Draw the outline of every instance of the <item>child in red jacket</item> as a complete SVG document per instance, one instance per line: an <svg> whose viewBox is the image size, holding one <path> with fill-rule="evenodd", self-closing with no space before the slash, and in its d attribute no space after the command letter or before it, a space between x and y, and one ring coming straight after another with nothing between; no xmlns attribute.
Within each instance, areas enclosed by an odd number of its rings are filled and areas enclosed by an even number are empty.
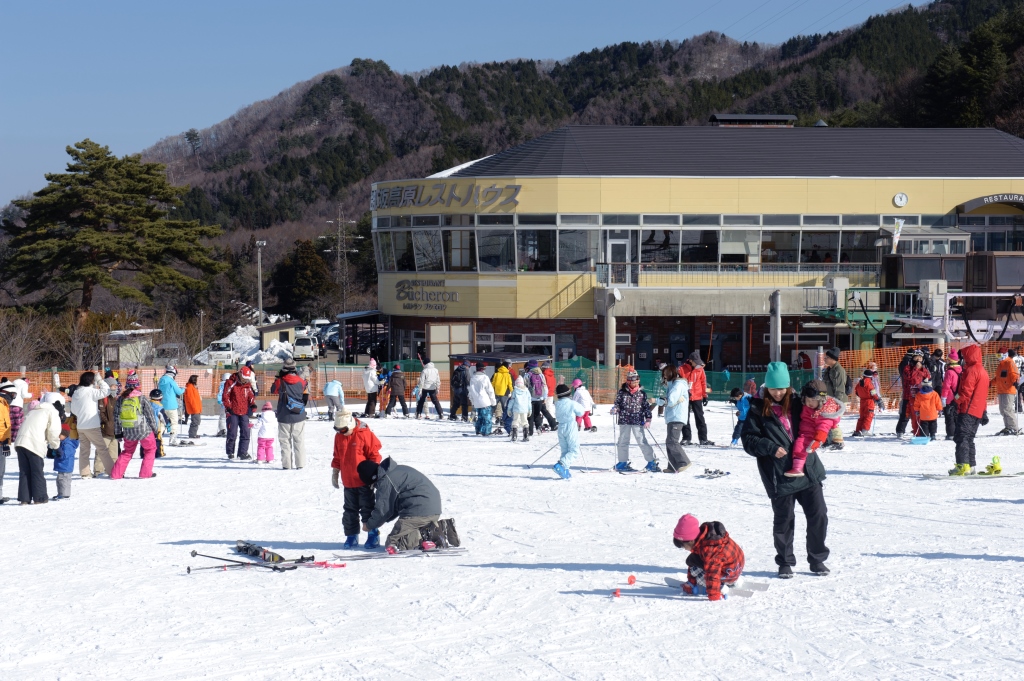
<svg viewBox="0 0 1024 681"><path fill-rule="evenodd" d="M802 477L807 455L817 450L826 440L831 429L838 427L846 406L843 403L827 395L827 387L821 379L814 379L806 384L800 393L803 403L799 432L794 442L791 468L783 474L787 477Z"/></svg>
<svg viewBox="0 0 1024 681"><path fill-rule="evenodd" d="M694 516L687 514L681 517L673 533L673 542L676 547L686 549L691 552L686 561L688 568L687 582L682 585L683 592L692 595L707 595L709 600L714 601L722 599L722 584L733 585L740 579L744 566L744 555L742 549L730 538L723 525L717 521L700 524Z"/></svg>
<svg viewBox="0 0 1024 681"><path fill-rule="evenodd" d="M364 523L368 520L373 510L375 502L373 490L365 485L358 475L357 466L366 459L380 464L381 458L379 451L382 444L369 427L354 417L347 407L337 413L334 426L336 433L332 466L332 485L339 489L339 474L344 488L343 525L346 536L345 549L357 548L359 542L360 520ZM371 549L379 547L379 528L369 532L364 548Z"/></svg>

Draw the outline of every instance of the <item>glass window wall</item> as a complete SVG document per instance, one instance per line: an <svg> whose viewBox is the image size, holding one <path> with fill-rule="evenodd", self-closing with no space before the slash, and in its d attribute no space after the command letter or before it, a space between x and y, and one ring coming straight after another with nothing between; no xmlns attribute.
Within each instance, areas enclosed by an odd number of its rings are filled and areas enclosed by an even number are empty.
<svg viewBox="0 0 1024 681"><path fill-rule="evenodd" d="M878 214L870 215L862 215L858 214L852 215L847 214L842 216L842 224L845 226L878 226L880 217Z"/></svg>
<svg viewBox="0 0 1024 681"><path fill-rule="evenodd" d="M664 229L650 230L646 229L641 232L640 248L641 252L641 262L650 263L675 263L679 262L680 238L681 232L677 229Z"/></svg>
<svg viewBox="0 0 1024 681"><path fill-rule="evenodd" d="M724 229L722 231L720 250L722 263L739 264L754 264L759 262L761 249L760 230Z"/></svg>
<svg viewBox="0 0 1024 681"><path fill-rule="evenodd" d="M904 220L904 226L918 226L920 223L920 216L916 215L882 215L882 226L893 226L897 218Z"/></svg>
<svg viewBox="0 0 1024 681"><path fill-rule="evenodd" d="M392 246L392 234L387 231L377 234L381 260L383 271L391 272L395 271L395 261Z"/></svg>
<svg viewBox="0 0 1024 681"><path fill-rule="evenodd" d="M400 231L392 232L392 237L396 267L396 271L403 272L416 272L416 266L413 251L412 237L410 231Z"/></svg>
<svg viewBox="0 0 1024 681"><path fill-rule="evenodd" d="M444 263L442 253L441 230L416 230L412 231L417 271L424 272L444 272Z"/></svg>
<svg viewBox="0 0 1024 681"><path fill-rule="evenodd" d="M436 226L440 225L440 216L434 215L430 215L426 216L413 216L412 221L413 226Z"/></svg>
<svg viewBox="0 0 1024 681"><path fill-rule="evenodd" d="M722 215L722 225L751 226L760 226L761 215Z"/></svg>
<svg viewBox="0 0 1024 681"><path fill-rule="evenodd" d="M874 263L878 261L877 248L873 243L881 237L878 230L868 230L860 231L843 229L841 238L840 263Z"/></svg>
<svg viewBox="0 0 1024 681"><path fill-rule="evenodd" d="M716 214L691 214L689 215L683 214L683 225L699 225L716 226L721 224L720 215Z"/></svg>
<svg viewBox="0 0 1024 681"><path fill-rule="evenodd" d="M596 230L573 230L561 229L558 233L559 270L567 272L583 272L592 271L596 262L600 261L600 232Z"/></svg>
<svg viewBox="0 0 1024 681"><path fill-rule="evenodd" d="M602 230L603 237L602 262L615 263L639 262L639 230L620 229L618 230Z"/></svg>
<svg viewBox="0 0 1024 681"><path fill-rule="evenodd" d="M485 226L494 225L512 225L514 221L514 215L492 215L477 215L477 224Z"/></svg>
<svg viewBox="0 0 1024 681"><path fill-rule="evenodd" d="M720 232L716 229L711 230L685 230L680 233L681 263L698 264L718 263L719 255L719 244Z"/></svg>
<svg viewBox="0 0 1024 681"><path fill-rule="evenodd" d="M801 235L801 262L806 263L838 263L840 231L804 231Z"/></svg>
<svg viewBox="0 0 1024 681"><path fill-rule="evenodd" d="M766 214L762 216L763 218L763 225L767 227L770 226L800 226L801 222L801 216L798 214Z"/></svg>
<svg viewBox="0 0 1024 681"><path fill-rule="evenodd" d="M680 223L680 215L643 215L643 225L674 225L678 226Z"/></svg>
<svg viewBox="0 0 1024 681"><path fill-rule="evenodd" d="M556 214L520 214L518 217L518 225L548 225L552 226L556 225Z"/></svg>
<svg viewBox="0 0 1024 681"><path fill-rule="evenodd" d="M839 226L839 215L803 215L803 225L822 226Z"/></svg>
<svg viewBox="0 0 1024 681"><path fill-rule="evenodd" d="M463 215L446 215L442 216L442 224L446 226L474 226L474 215L470 214L465 214Z"/></svg>
<svg viewBox="0 0 1024 681"><path fill-rule="evenodd" d="M563 215L559 218L562 225L600 225L600 215Z"/></svg>
<svg viewBox="0 0 1024 681"><path fill-rule="evenodd" d="M607 214L602 216L602 223L605 225L640 225L640 215L617 215Z"/></svg>
<svg viewBox="0 0 1024 681"><path fill-rule="evenodd" d="M516 235L518 250L518 270L525 272L552 272L557 271L557 233L555 229L521 230L516 230Z"/></svg>
<svg viewBox="0 0 1024 681"><path fill-rule="evenodd" d="M761 263L795 264L799 262L800 230L763 230L761 234Z"/></svg>
<svg viewBox="0 0 1024 681"><path fill-rule="evenodd" d="M479 257L479 272L516 272L515 253L515 238L513 230L482 230L477 232L477 238Z"/></svg>
<svg viewBox="0 0 1024 681"><path fill-rule="evenodd" d="M476 236L474 230L443 230L442 235L447 268L448 271L476 271Z"/></svg>

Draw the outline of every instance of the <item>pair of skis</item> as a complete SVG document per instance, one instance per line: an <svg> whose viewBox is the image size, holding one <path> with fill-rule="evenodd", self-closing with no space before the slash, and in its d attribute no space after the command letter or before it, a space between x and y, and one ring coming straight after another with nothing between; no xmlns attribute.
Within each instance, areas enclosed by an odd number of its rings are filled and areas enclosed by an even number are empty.
<svg viewBox="0 0 1024 681"><path fill-rule="evenodd" d="M187 567L187 574L197 571L206 570L218 570L222 571L233 570L268 569L277 572L283 572L295 570L300 567L321 568L345 568L345 563L333 563L326 561L316 561L314 556L301 556L295 559L286 559L281 555L259 546L242 540L237 540L235 548L236 552L256 559L244 561L230 558L201 554L194 550L189 554L193 557L202 557L222 561L219 565L195 568Z"/></svg>
<svg viewBox="0 0 1024 681"><path fill-rule="evenodd" d="M364 553L346 554L334 554L333 558L337 560L343 560L347 562L365 560L417 557L434 557L457 556L464 555L469 551L465 548L459 547L452 547L450 548L438 548L427 551L417 549L402 551L392 554L381 551L377 551Z"/></svg>

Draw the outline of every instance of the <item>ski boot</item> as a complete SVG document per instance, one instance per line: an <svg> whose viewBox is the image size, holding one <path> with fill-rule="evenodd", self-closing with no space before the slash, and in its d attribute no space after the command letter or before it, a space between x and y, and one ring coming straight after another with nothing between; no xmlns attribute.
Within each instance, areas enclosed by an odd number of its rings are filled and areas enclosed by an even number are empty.
<svg viewBox="0 0 1024 681"><path fill-rule="evenodd" d="M524 443L529 442L529 434L526 428L525 430L524 428L522 442Z"/></svg>
<svg viewBox="0 0 1024 681"><path fill-rule="evenodd" d="M1004 428L996 433L994 434L997 436L1007 436L1013 434L1008 428Z"/></svg>
<svg viewBox="0 0 1024 681"><path fill-rule="evenodd" d="M652 460L648 462L645 468L646 471L654 473L661 472L661 469L657 461Z"/></svg>
<svg viewBox="0 0 1024 681"><path fill-rule="evenodd" d="M516 442L518 435L517 430L518 429L514 428L511 431L511 442Z"/></svg>
<svg viewBox="0 0 1024 681"><path fill-rule="evenodd" d="M377 549L380 545L380 533L379 529L373 529L375 530L369 531L367 540L364 544L364 549ZM356 539L358 543L358 537Z"/></svg>
<svg viewBox="0 0 1024 681"><path fill-rule="evenodd" d="M979 475L988 476L996 476L1002 474L1002 470L1000 457L995 456L990 464L987 465L984 472L979 473Z"/></svg>
<svg viewBox="0 0 1024 681"><path fill-rule="evenodd" d="M591 432L597 432L597 426L590 426L592 427L588 430Z"/></svg>
<svg viewBox="0 0 1024 681"><path fill-rule="evenodd" d="M823 563L817 563L810 565L811 572L818 576L828 576L830 572L829 568Z"/></svg>
<svg viewBox="0 0 1024 681"><path fill-rule="evenodd" d="M850 437L855 437L857 438L864 437L865 434L862 431L858 430L853 433L852 433Z"/></svg>
<svg viewBox="0 0 1024 681"><path fill-rule="evenodd" d="M348 535L343 545L343 549L353 549L357 548L359 541L359 535Z"/></svg>
<svg viewBox="0 0 1024 681"><path fill-rule="evenodd" d="M949 476L965 476L970 475L970 466L965 463L963 464L956 464L954 468L949 470Z"/></svg>
<svg viewBox="0 0 1024 681"><path fill-rule="evenodd" d="M568 469L560 462L558 462L553 466L553 470L563 479L570 479L571 475Z"/></svg>
<svg viewBox="0 0 1024 681"><path fill-rule="evenodd" d="M715 446L715 442L708 440L701 440L699 444L700 447L711 447Z"/></svg>
<svg viewBox="0 0 1024 681"><path fill-rule="evenodd" d="M420 545L420 549L425 552L433 551L437 548L436 544L432 541L428 540L423 540Z"/></svg>
<svg viewBox="0 0 1024 681"><path fill-rule="evenodd" d="M394 546L392 545L388 545L385 549L385 550L388 554L393 556L398 554L399 553L398 549Z"/></svg>
<svg viewBox="0 0 1024 681"><path fill-rule="evenodd" d="M623 462L619 462L614 466L614 470L620 472L634 472L635 470L628 461Z"/></svg>
<svg viewBox="0 0 1024 681"><path fill-rule="evenodd" d="M226 437L226 430L219 430L215 436L216 437Z"/></svg>

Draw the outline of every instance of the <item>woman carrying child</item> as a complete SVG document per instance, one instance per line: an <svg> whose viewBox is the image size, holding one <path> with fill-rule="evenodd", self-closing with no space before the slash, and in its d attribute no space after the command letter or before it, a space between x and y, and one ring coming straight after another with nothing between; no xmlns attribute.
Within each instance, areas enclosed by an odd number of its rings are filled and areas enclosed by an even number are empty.
<svg viewBox="0 0 1024 681"><path fill-rule="evenodd" d="M779 577L785 579L793 577L792 566L797 565L793 547L795 528L795 504L799 503L803 509L807 524L807 557L812 573L825 576L830 573L824 562L829 557L829 550L825 544L828 520L822 484L827 474L815 451L806 455L801 477L789 477L784 474L792 468L794 441L801 431L804 406L791 389L788 369L783 362L773 362L769 365L761 395L753 397L741 437L745 451L756 458L762 482L771 501L774 513L773 532Z"/></svg>

